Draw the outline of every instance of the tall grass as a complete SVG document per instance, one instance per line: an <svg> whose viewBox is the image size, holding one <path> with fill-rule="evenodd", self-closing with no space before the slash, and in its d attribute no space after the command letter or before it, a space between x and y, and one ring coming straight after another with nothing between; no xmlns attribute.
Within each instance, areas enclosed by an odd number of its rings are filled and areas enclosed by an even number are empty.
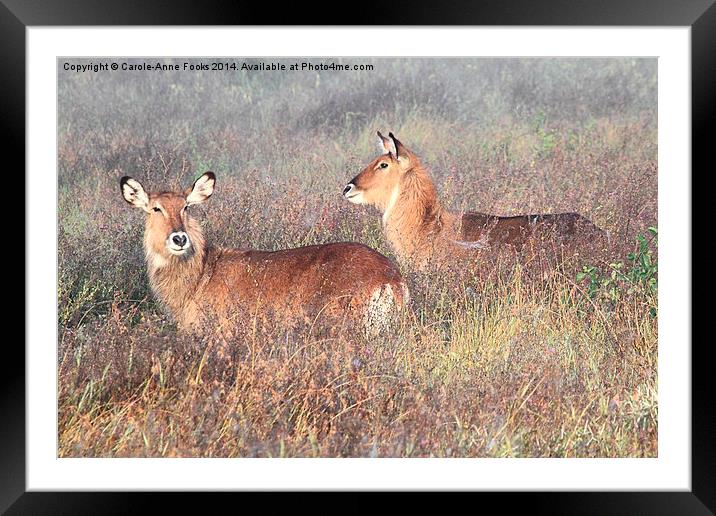
<svg viewBox="0 0 716 516"><path fill-rule="evenodd" d="M636 274L606 282L612 270L633 267L630 253L650 255L656 266L656 239L637 240L657 224L656 61L634 59L370 59L374 72L227 73L59 72L58 282L59 456L655 456L657 452L657 284ZM577 267L540 267L506 255L491 258L474 274L439 275L405 270L414 302L392 334L376 341L317 333L256 332L223 346L180 334L149 293L141 248L142 218L119 197L118 179L128 173L152 188L184 187L207 168L218 174L216 194L199 212L209 239L218 245L275 249L335 241L360 241L393 258L374 210L350 205L341 198L341 189L376 153L375 129L391 130L427 164L448 207L506 214L576 210L611 232L614 241L610 257L586 256Z"/></svg>

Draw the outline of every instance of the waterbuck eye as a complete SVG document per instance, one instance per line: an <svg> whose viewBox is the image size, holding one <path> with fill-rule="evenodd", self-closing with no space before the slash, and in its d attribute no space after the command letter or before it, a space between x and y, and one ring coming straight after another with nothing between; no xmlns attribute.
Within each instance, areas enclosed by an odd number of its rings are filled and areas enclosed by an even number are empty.
<svg viewBox="0 0 716 516"><path fill-rule="evenodd" d="M384 162L380 164L380 168L384 169L388 167L388 164Z"/></svg>
<svg viewBox="0 0 716 516"><path fill-rule="evenodd" d="M157 207L154 207L153 210L155 212L161 212L161 209Z"/></svg>

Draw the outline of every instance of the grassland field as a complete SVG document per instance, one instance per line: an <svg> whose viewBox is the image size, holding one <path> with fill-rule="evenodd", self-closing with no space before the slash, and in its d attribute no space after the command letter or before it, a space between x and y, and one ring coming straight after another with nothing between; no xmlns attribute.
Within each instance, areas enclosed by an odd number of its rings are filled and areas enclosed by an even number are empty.
<svg viewBox="0 0 716 516"><path fill-rule="evenodd" d="M58 457L653 457L657 455L658 260L657 255L657 88L655 59L361 59L375 65L373 72L58 72ZM495 260L469 279L403 270L413 293L412 305L391 334L368 343L310 332L245 335L225 350L180 333L150 293L142 248L143 217L121 199L119 177L131 174L150 188L184 188L207 169L217 173L216 194L197 210L209 240L215 245L275 249L338 241L360 241L394 259L374 208L351 205L340 196L344 186L377 152L375 129L394 132L429 168L447 208L503 214L578 211L612 234L609 257L584 257L578 268L534 271L519 260Z"/></svg>

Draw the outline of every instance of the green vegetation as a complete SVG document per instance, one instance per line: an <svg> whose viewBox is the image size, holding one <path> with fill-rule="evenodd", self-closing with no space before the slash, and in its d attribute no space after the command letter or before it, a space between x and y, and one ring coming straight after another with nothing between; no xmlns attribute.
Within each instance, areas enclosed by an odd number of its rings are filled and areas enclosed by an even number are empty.
<svg viewBox="0 0 716 516"><path fill-rule="evenodd" d="M616 304L624 301L625 297L636 297L648 306L649 313L655 318L657 311L658 279L657 281L658 266L650 246L652 242L656 245L657 227L648 227L651 242L644 235L638 234L636 250L626 255L627 265L623 262L613 262L608 264L608 268L605 273L599 266L585 265L576 276L576 281L588 280L587 290L590 298L602 299L612 304Z"/></svg>

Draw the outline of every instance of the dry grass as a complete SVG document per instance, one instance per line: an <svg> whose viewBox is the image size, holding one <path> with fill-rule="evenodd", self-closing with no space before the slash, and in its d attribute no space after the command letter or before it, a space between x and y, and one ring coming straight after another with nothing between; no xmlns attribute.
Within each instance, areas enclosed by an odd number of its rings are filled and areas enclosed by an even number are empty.
<svg viewBox="0 0 716 516"><path fill-rule="evenodd" d="M374 129L393 130L429 166L449 207L499 213L579 211L613 234L612 256L582 258L608 278L619 262L629 271L637 237L657 222L656 63L648 60L473 60L463 61L377 60L375 72L268 74L150 74L144 73L60 74L59 119L59 456L371 456L541 456L568 457L657 456L657 285L615 273L613 283L576 278L577 267L552 268L503 257L487 260L480 272L450 276L404 272L412 287L413 304L391 336L369 342L312 331L253 331L224 346L180 335L149 293L141 248L142 218L121 200L117 179L127 173L156 188L185 185L208 168L218 173L217 194L200 210L209 238L219 245L275 249L342 240L363 242L392 257L374 210L350 205L341 198L342 187L375 154Z"/></svg>

